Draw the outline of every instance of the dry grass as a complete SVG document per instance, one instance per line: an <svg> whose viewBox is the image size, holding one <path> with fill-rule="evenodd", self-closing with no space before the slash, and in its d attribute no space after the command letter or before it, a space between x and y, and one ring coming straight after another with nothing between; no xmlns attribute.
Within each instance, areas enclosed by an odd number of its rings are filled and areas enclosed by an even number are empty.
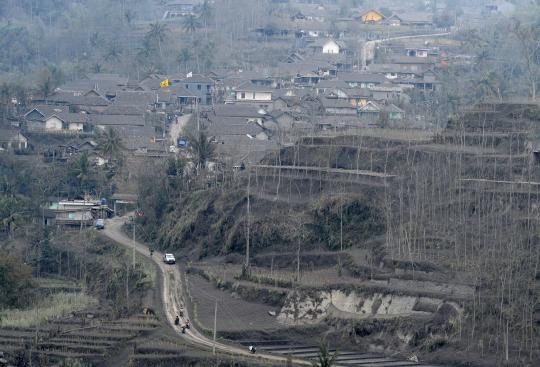
<svg viewBox="0 0 540 367"><path fill-rule="evenodd" d="M66 293L62 292L50 296L42 300L32 308L23 310L7 310L2 313L0 320L0 327L4 327L27 328L51 320L65 316L73 312L80 311L84 309L97 304L98 300L81 292L73 293Z"/></svg>

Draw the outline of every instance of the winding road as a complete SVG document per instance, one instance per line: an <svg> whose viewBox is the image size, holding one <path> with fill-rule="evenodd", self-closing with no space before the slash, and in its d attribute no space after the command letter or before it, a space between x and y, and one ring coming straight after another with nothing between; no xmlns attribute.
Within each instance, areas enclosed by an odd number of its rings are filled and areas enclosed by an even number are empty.
<svg viewBox="0 0 540 367"><path fill-rule="evenodd" d="M134 245L136 251L156 263L162 276L162 296L164 311L170 326L177 332L179 336L189 341L202 347L212 349L214 346L214 341L208 338L196 329L195 325L191 324L191 328L187 330L183 335L174 323L175 316L180 314L181 309L184 315L183 319L184 323L189 318L188 309L185 305L183 292L184 286L179 266L171 266L162 262L163 254L157 251L151 257L149 248L145 245L128 237L122 230L122 226L127 220L128 216L111 219L106 221L105 229L102 232L105 236L117 243L132 250ZM287 357L264 353L251 354L246 347L235 346L216 342L215 345L216 351L247 357L261 361L286 363ZM306 365L311 366L310 362L300 359L294 359L293 362L298 365Z"/></svg>
<svg viewBox="0 0 540 367"><path fill-rule="evenodd" d="M362 70L366 70L368 65L367 62L372 61L375 55L374 54L375 46L382 43L392 41L398 40L419 38L436 37L446 36L451 34L451 32L445 32L443 33L424 34L416 35L412 35L398 36L381 39L368 41L364 44L362 52Z"/></svg>

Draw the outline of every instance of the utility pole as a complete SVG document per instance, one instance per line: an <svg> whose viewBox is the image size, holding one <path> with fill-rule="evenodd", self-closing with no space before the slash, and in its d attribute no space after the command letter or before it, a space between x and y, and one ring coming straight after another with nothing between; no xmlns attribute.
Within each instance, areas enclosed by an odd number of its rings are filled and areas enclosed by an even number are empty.
<svg viewBox="0 0 540 367"><path fill-rule="evenodd" d="M197 122L197 132L200 133L200 124L199 111L199 107L198 98L196 98L195 103L196 116Z"/></svg>
<svg viewBox="0 0 540 367"><path fill-rule="evenodd" d="M216 353L216 343L217 325L217 297L215 300L214 324L213 339L213 355L217 354Z"/></svg>
<svg viewBox="0 0 540 367"><path fill-rule="evenodd" d="M135 218L133 218L133 231L132 256L132 265L135 269L136 261L135 245L136 239L135 240L136 233L135 222Z"/></svg>
<svg viewBox="0 0 540 367"><path fill-rule="evenodd" d="M245 262L246 272L250 271L249 270L250 264L250 190L251 172L248 167L248 176L247 197L247 224L246 245L246 258Z"/></svg>
<svg viewBox="0 0 540 367"><path fill-rule="evenodd" d="M300 280L300 241L298 242L297 255L297 282L301 281Z"/></svg>
<svg viewBox="0 0 540 367"><path fill-rule="evenodd" d="M342 200L340 207L340 248L341 254L343 251L343 202Z"/></svg>
<svg viewBox="0 0 540 367"><path fill-rule="evenodd" d="M125 283L126 299L126 309L129 310L129 274L130 276L129 267L129 263L126 262L126 279Z"/></svg>

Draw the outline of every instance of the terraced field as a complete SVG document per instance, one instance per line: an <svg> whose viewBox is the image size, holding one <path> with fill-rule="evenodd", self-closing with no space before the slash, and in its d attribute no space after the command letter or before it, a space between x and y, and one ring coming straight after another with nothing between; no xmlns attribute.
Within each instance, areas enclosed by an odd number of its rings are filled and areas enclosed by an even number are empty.
<svg viewBox="0 0 540 367"><path fill-rule="evenodd" d="M146 332L152 331L162 324L153 317L139 315L117 320L108 320L103 317L98 317L94 314L79 313L68 318L53 321L40 328L6 328L0 329L0 350L11 356L23 352L30 354L35 358L49 361L49 363L58 362L68 358L85 360L89 362L98 363L104 360L114 351L127 342Z"/></svg>

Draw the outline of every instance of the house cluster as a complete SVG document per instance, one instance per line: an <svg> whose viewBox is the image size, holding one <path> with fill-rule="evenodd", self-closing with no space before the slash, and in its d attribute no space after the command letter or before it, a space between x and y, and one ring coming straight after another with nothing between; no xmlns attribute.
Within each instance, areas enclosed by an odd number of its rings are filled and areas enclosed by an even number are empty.
<svg viewBox="0 0 540 367"><path fill-rule="evenodd" d="M135 154L160 157L172 153L170 145L180 137L170 135L171 127L183 114L195 112L199 126L207 133L222 158L236 165L240 162L260 160L268 151L293 142L298 136L319 130L393 126L413 128L416 121L408 113L412 95L435 92L441 84L440 70L457 61L454 56L461 54L455 43L402 37L406 35L439 32L432 18L436 11L414 11L404 3L403 9L393 9L384 1L376 2L380 9L353 9L345 15L334 0L275 0L276 14L284 21L253 30L257 41L286 43L285 49L292 50L278 62L263 66L250 65L250 71L242 68L215 69L204 74L151 75L137 81L115 74L88 74L83 78L63 84L51 95L33 97L31 108L19 119L23 132L85 135L87 139L82 146L62 147L61 152L51 152L53 159L91 147L94 142L92 136L109 128L117 130L126 147ZM175 19L195 14L199 1L163 1L164 19ZM0 148L24 149L29 142L14 129L0 143ZM505 2L497 2L497 8L491 7L491 12L506 8ZM426 0L425 8L439 6ZM373 38L385 42L369 42Z"/></svg>
<svg viewBox="0 0 540 367"><path fill-rule="evenodd" d="M115 129L121 137L127 149L133 153L154 156L168 155L169 145L165 138L167 126L179 116L187 111L191 111L198 105L204 106L212 103L214 81L204 76L198 75L169 75L170 84L163 88L161 84L168 76L158 75L151 75L139 82L134 82L127 78L114 74L89 74L82 78L69 82L56 89L51 95L33 97L27 112L17 122L19 129L11 128L22 136L26 133L33 134L45 133L50 134L78 135L89 139L110 128ZM52 152L58 159L84 147L69 146L59 152ZM16 134L11 136L10 141L2 142L2 146L21 144L28 142L18 142Z"/></svg>
<svg viewBox="0 0 540 367"><path fill-rule="evenodd" d="M97 199L89 197L79 200L62 200L58 201L54 199L50 199L50 203L42 208L43 224L47 226L90 226L94 224L96 219L101 218L107 218L111 216L113 212L109 207L106 199Z"/></svg>

